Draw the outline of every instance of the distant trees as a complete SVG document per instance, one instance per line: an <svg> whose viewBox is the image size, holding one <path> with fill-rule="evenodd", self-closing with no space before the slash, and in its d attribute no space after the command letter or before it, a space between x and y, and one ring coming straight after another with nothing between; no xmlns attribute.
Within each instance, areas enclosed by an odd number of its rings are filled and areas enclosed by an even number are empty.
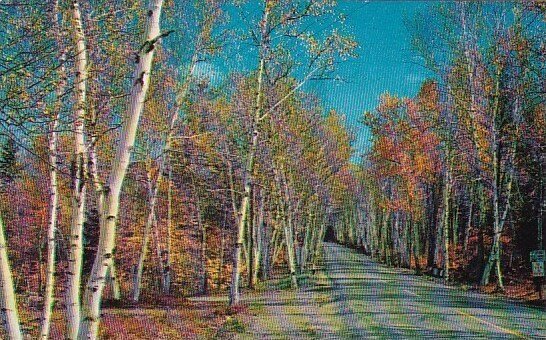
<svg viewBox="0 0 546 340"><path fill-rule="evenodd" d="M250 272L256 273L260 257L259 252L252 254L261 244L259 240L261 234L260 225L253 225L250 219L253 209L253 197L256 193L254 187L258 159L256 159L264 146L259 146L265 128L274 115L283 109L283 104L290 99L299 88L310 79L320 79L332 71L339 60L352 56L356 44L349 38L334 30L323 38L316 37L302 29L301 23L306 20L316 20L321 17L327 17L335 4L329 1L281 2L274 0L264 0L262 17L256 30L253 34L258 51L258 64L254 93L252 114L247 119L251 129L249 147L244 157L243 190L240 203L233 206L238 209L237 216L238 228L230 293L230 305L238 305L239 298L240 267L243 249L246 256ZM279 207L281 215L287 219L282 222L292 286L297 288L296 267L296 253L299 249L298 237L295 233L295 229L291 202L285 170L273 163L275 180L277 184L276 191L284 198L286 206ZM304 79L285 89L281 96L268 98L267 94L274 85L294 75L297 63L287 53L289 44L296 42L302 44L310 56L308 63L304 68ZM248 246L244 246L246 228ZM276 36L285 38L272 40Z"/></svg>
<svg viewBox="0 0 546 340"><path fill-rule="evenodd" d="M525 233L523 225L528 223L521 210L529 201L541 201L539 189L524 199L514 193L528 181L541 182L540 165L536 156L531 163L522 161L526 143L537 145L543 143L523 132L528 128L539 129L543 124L531 117L544 116L543 97L540 82L545 77L540 50L543 43L536 34L545 30L544 22L537 18L532 7L517 3L492 4L461 2L438 6L440 22L428 24L420 19L415 23L415 45L429 67L437 72L437 79L423 83L420 93L414 99L401 99L387 95L383 97L377 110L366 115L365 123L372 132L372 147L363 164L363 171L367 174L363 184L368 190L364 234L371 233L372 238L366 248L385 262L419 269L426 257L427 267L441 269L446 280L464 276L487 286L494 271L498 289L504 290L502 266L514 267L513 261L526 262L528 254L520 250L531 245L524 245L519 234ZM440 39L428 40L429 34L435 34ZM534 223L542 224L542 217L537 217ZM541 216L537 208L532 213Z"/></svg>

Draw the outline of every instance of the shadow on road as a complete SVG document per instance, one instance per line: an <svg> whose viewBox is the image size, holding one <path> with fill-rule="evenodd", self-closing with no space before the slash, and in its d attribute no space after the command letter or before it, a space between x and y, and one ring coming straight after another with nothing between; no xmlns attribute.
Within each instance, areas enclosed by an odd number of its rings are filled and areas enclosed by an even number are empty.
<svg viewBox="0 0 546 340"><path fill-rule="evenodd" d="M260 306L257 316L251 320L248 338L277 339L326 338L330 339L395 338L481 338L485 339L514 338L546 338L546 314L543 310L473 292L468 292L445 286L380 265L372 261L365 255L333 243L326 243L324 247L324 258L319 271L308 286L297 291L277 291L262 293L258 296L253 296L249 302Z"/></svg>

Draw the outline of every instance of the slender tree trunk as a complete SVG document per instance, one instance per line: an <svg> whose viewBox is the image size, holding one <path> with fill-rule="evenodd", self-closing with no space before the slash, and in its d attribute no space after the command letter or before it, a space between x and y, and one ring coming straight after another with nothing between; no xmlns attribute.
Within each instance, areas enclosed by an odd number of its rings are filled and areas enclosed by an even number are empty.
<svg viewBox="0 0 546 340"><path fill-rule="evenodd" d="M263 108L263 99L264 95L263 90L267 53L268 55L269 35L269 17L271 10L274 5L273 1L267 0L261 24L260 60L257 80L256 103L254 115L252 119L252 130L251 147L247 157L244 176L244 190L241 204L240 204L237 222L238 222L238 231L234 254L234 260L229 299L229 306L239 305L240 299L239 286L240 284L240 272L241 250L244 240L244 231L247 224L249 207L250 203L255 156L258 147L259 135L259 120L261 116Z"/></svg>
<svg viewBox="0 0 546 340"><path fill-rule="evenodd" d="M96 152L96 144L98 136L93 131L91 139L91 143L88 149L89 162L88 171L89 169L89 174L92 180L95 191L98 197L98 202L97 204L99 212L103 211L104 197L104 191L99 177L98 170L98 162ZM115 266L115 261L113 258L108 269L108 282L111 284L113 296L112 296L114 300L121 300L121 291L120 287L119 280L116 273L117 273ZM93 110L92 119L94 125L96 122L96 117Z"/></svg>
<svg viewBox="0 0 546 340"><path fill-rule="evenodd" d="M421 244L420 237L420 233L419 231L421 223L417 223L417 221L412 221L413 231L413 252L415 264L415 268L416 274L420 275L421 274L420 253L420 242Z"/></svg>
<svg viewBox="0 0 546 340"><path fill-rule="evenodd" d="M498 191L501 183L494 185L493 202L494 200L494 231L492 247L482 276L481 283L483 285L488 285L491 271L494 267L497 275L497 285L500 290L504 290L503 278L502 278L500 253L501 251L500 239L502 234L510 206L514 176L512 168L507 176L509 176L506 191L506 200L504 210L501 217L500 212L499 194ZM497 177L501 175L495 172Z"/></svg>
<svg viewBox="0 0 546 340"><path fill-rule="evenodd" d="M164 273L164 263L162 257L161 241L159 231L159 226L157 216L154 215L153 228L153 242L155 245L156 255L158 263L157 262L158 267L158 271L159 275L158 275L160 283L158 291L162 292L165 285L163 273Z"/></svg>
<svg viewBox="0 0 546 340"><path fill-rule="evenodd" d="M264 215L265 197L263 191L260 194L260 200L258 206L256 207L258 211L255 214L255 224L252 235L254 248L253 249L252 273L251 282L251 286L255 287L258 282L258 278L260 266L262 259L262 237L264 222Z"/></svg>
<svg viewBox="0 0 546 340"><path fill-rule="evenodd" d="M202 220L201 205L199 195L197 192L196 199L196 209L198 229L200 233L201 237L201 247L200 251L201 263L201 271L200 275L201 287L201 293L206 295L207 291L207 280L208 282L207 273L207 268L206 264L207 256L206 254L207 250L206 244L207 240L206 227Z"/></svg>
<svg viewBox="0 0 546 340"><path fill-rule="evenodd" d="M283 244L281 233L282 233L280 225L281 225L281 214L280 205L281 203L280 198L277 198L276 211L274 220L275 222L275 228L272 235L271 244L273 247L271 263L272 266L277 262L278 256L282 247L282 242Z"/></svg>
<svg viewBox="0 0 546 340"><path fill-rule="evenodd" d="M537 248L541 250L544 249L543 237L544 231L543 229L544 213L546 210L545 179L544 181L544 165L545 153L541 151L538 158L539 164L539 186L538 205L537 228Z"/></svg>
<svg viewBox="0 0 546 340"><path fill-rule="evenodd" d="M493 164L493 203L494 227L493 244L481 280L481 285L485 285L489 284L490 274L494 264L496 269L498 289L504 290L503 279L501 269L501 260L500 256L501 248L500 240L510 206L512 187L514 176L514 165L516 146L513 141L510 153L511 158L508 172L508 181L506 189L505 207L501 218L500 207L500 199L502 186L501 175L501 164L500 135L500 130L497 126L497 119L500 109L500 85L502 69L498 66L495 89L495 101L493 109ZM519 110L520 101L517 97L514 104L515 110Z"/></svg>
<svg viewBox="0 0 546 340"><path fill-rule="evenodd" d="M449 251L450 253L449 244L449 230L450 222L451 194L452 181L451 166L451 156L448 150L448 168L446 172L444 190L443 197L444 195L443 202L444 207L443 214L443 238L444 276L444 280L447 284L450 278L449 275L450 260Z"/></svg>
<svg viewBox="0 0 546 340"><path fill-rule="evenodd" d="M8 257L7 246L2 216L0 216L0 311L3 320L6 333L11 340L19 340L23 338L21 330L17 308L16 296L14 288L13 279Z"/></svg>
<svg viewBox="0 0 546 340"><path fill-rule="evenodd" d="M465 233L463 245L464 252L466 253L468 250L468 245L470 234L472 229L472 225L474 210L474 184L472 184L470 190L470 196L469 201L470 201Z"/></svg>
<svg viewBox="0 0 546 340"><path fill-rule="evenodd" d="M149 189L149 209L148 216L144 232L143 240L135 277L132 297L133 301L137 302L139 298L141 286L144 263L147 255L147 248L149 240L149 235L155 215L156 205L159 188L162 182L164 169L167 164L177 121L180 113L176 108L171 115L167 134L163 148L156 177L152 184L151 174L148 172L148 179L150 188ZM191 75L194 71L198 58L198 52L196 51L192 58L190 69L182 88L177 97L178 107L186 100L190 87ZM162 286L165 286L166 274L162 272ZM161 256L158 261L162 261ZM165 266L165 268L170 268L170 266Z"/></svg>
<svg viewBox="0 0 546 340"><path fill-rule="evenodd" d="M161 174L158 173L155 185L152 183L151 164L147 173L148 197L148 204L149 210L144 230L140 253L136 268L133 284L132 299L134 303L139 301L144 265L148 251L148 245L154 222L156 218L155 214L155 210L160 182Z"/></svg>
<svg viewBox="0 0 546 340"><path fill-rule="evenodd" d="M435 268L441 269L442 268L440 255L442 251L443 247L442 237L443 233L442 222L441 224L441 219L444 215L439 213L441 212L440 208L438 208L438 215L433 218L437 219L437 220L435 224L436 229L435 232L434 244L435 242L434 251L434 260Z"/></svg>
<svg viewBox="0 0 546 340"><path fill-rule="evenodd" d="M245 230L245 240L246 240L244 252L246 256L245 257L245 265L247 272L247 286L252 289L252 282L251 282L253 274L252 269L253 271L252 261L253 263L253 250L254 246L253 241L253 232L255 225L255 214L254 209L256 204L254 194L255 190L251 190L251 197L249 207L249 215Z"/></svg>
<svg viewBox="0 0 546 340"><path fill-rule="evenodd" d="M50 199L49 216L47 236L47 267L46 282L44 296L44 304L42 318L40 335L41 339L48 339L50 327L54 298L54 289L56 254L56 240L55 242L57 223L58 201L57 166L57 133L59 112L57 109L55 115L50 125L49 140L48 146L49 160ZM61 65L64 65L64 55L61 58ZM59 83L59 89L65 89ZM56 95L60 96L59 90Z"/></svg>
<svg viewBox="0 0 546 340"><path fill-rule="evenodd" d="M46 276L46 283L44 295L44 302L40 334L41 339L49 339L49 334L51 321L51 317L54 301L54 292L56 253L56 243L55 239L57 226L58 202L57 163L58 151L57 147L58 139L58 125L61 106L61 97L66 88L66 69L65 65L66 59L66 51L62 43L59 21L61 16L58 1L54 2L54 15L53 22L56 32L56 40L61 52L59 58L59 67L58 71L59 81L56 92L56 103L53 109L53 116L49 128L49 139L48 143L49 161L50 199L48 230L47 235L47 247L48 251L47 255Z"/></svg>
<svg viewBox="0 0 546 340"><path fill-rule="evenodd" d="M86 118L87 70L87 54L85 37L79 4L74 0L72 9L73 31L73 38L75 46L75 66L76 70L75 91L74 133L74 158L72 162L72 218L70 232L70 246L69 250L67 298L66 302L67 314L67 338L76 340L80 321L80 302L81 276L83 256L83 227L85 216L85 204L87 187L86 178L86 164L84 126Z"/></svg>
<svg viewBox="0 0 546 340"><path fill-rule="evenodd" d="M121 138L111 168L107 183L104 189L105 193L104 207L100 217L100 226L99 245L89 280L85 292L83 311L84 317L81 321L79 337L83 339L97 339L100 316L100 308L107 270L112 260L115 243L116 221L118 216L121 187L128 167L134 143L139 120L143 107L148 88L153 57L155 49L159 40L169 33L161 34L159 23L163 0L150 0L146 28L145 41L138 53L127 113L121 133Z"/></svg>
<svg viewBox="0 0 546 340"><path fill-rule="evenodd" d="M271 217L271 222L273 229L270 241L269 242L271 249L271 258L270 265L272 266L274 265L276 261L276 257L278 250L277 241L279 237L279 222L280 211L278 203L278 198L275 202L275 212ZM276 198L271 198L274 199Z"/></svg>
<svg viewBox="0 0 546 340"><path fill-rule="evenodd" d="M140 252L137 264L135 267L133 282L132 298L133 302L138 302L140 296L140 292L143 272L145 259L147 254L148 248L149 239L152 226L154 219L154 213L151 207L155 205L155 199L156 195L153 195L153 190L151 182L150 173L151 169L148 169L147 175L148 195L148 205L150 208L144 229Z"/></svg>
<svg viewBox="0 0 546 340"><path fill-rule="evenodd" d="M267 215L270 218L266 218L265 207L265 202L264 205L264 210L263 214L262 219L263 230L261 234L261 241L262 245L260 267L260 277L262 280L266 280L269 278L270 264L270 248L271 233L272 227L270 215L271 209L271 199L267 200L268 211Z"/></svg>
<svg viewBox="0 0 546 340"><path fill-rule="evenodd" d="M459 219L460 207L459 203L457 199L456 199L452 201L454 205L453 210L453 215L451 220L452 226L452 242L455 248L456 248L459 242Z"/></svg>
<svg viewBox="0 0 546 340"><path fill-rule="evenodd" d="M217 290L221 290L221 286L223 281L222 277L224 264L225 242L225 236L227 217L227 212L225 212L224 219L222 226L221 233L221 240L220 251L218 268L217 289Z"/></svg>
<svg viewBox="0 0 546 340"><path fill-rule="evenodd" d="M177 121L179 117L179 108L173 110L170 118L168 131L164 143L157 173L155 179L152 184L151 175L149 173L149 185L153 188L149 192L149 209L148 216L144 232L143 240L135 277L134 278L133 292L132 297L133 301L137 302L139 298L143 273L143 269L147 254L147 250L149 239L149 234L153 226L152 225L156 215L155 214L158 191L163 179L163 173L164 169L167 164ZM197 64L199 52L196 50L193 55L190 65L190 70L186 76L182 88L177 95L177 106L181 106L185 101L191 85L191 77ZM162 257L159 257L160 264L167 272L162 272L162 292L167 288L166 282L171 280L166 276L170 276L170 264L163 266ZM173 172L169 169L169 176ZM169 186L171 185L169 178ZM157 244L159 245L159 239Z"/></svg>
<svg viewBox="0 0 546 340"><path fill-rule="evenodd" d="M292 218L289 205L287 208L288 212L286 214L286 220L284 224L284 231L286 247L287 247L288 263L290 274L292 288L297 288L298 286L297 278L296 273L296 261L294 251L294 244L293 229Z"/></svg>
<svg viewBox="0 0 546 340"><path fill-rule="evenodd" d="M169 294L171 289L171 263L172 231L172 213L173 215L172 206L172 165L169 160L169 173L167 193L167 205L168 203L167 212L167 238L166 253L165 266L163 274L163 286L162 288L163 294ZM223 252L223 245L222 247L222 254Z"/></svg>
<svg viewBox="0 0 546 340"><path fill-rule="evenodd" d="M390 213L386 210L388 209L383 209L383 226L381 236L381 246L384 257L383 257L386 264L390 266L392 264L391 259L390 245L388 244L389 224L389 219Z"/></svg>
<svg viewBox="0 0 546 340"><path fill-rule="evenodd" d="M309 208L308 216L307 220L305 224L305 230L304 243L302 249L302 257L301 261L302 271L306 270L309 259L310 250L312 239L312 232L313 224L312 226L313 217L315 216L313 216L311 208Z"/></svg>

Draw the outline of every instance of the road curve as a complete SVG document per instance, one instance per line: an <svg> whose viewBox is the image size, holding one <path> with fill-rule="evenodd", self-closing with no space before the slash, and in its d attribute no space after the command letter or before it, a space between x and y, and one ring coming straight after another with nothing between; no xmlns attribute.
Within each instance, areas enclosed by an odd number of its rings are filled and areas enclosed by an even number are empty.
<svg viewBox="0 0 546 340"><path fill-rule="evenodd" d="M279 339L356 339L371 338L390 339L443 338L502 339L509 338L546 339L546 310L529 307L519 303L473 292L463 291L453 287L449 287L378 264L366 256L336 244L326 243L324 247L324 270L317 274L312 285L297 291L277 291L247 296L247 303L258 303L261 307L248 323L250 328L240 338Z"/></svg>

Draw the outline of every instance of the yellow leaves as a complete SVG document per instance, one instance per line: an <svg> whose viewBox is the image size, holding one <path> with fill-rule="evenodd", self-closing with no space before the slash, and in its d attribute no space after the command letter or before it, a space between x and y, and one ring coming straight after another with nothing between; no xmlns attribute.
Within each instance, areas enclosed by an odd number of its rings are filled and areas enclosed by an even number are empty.
<svg viewBox="0 0 546 340"><path fill-rule="evenodd" d="M332 141L335 141L338 147L338 156L342 159L346 161L349 159L352 153L352 150L350 146L353 136L349 132L346 127L345 116L339 115L335 110L331 110L325 119L325 127L329 133Z"/></svg>
<svg viewBox="0 0 546 340"><path fill-rule="evenodd" d="M390 95L389 93L386 93L381 96L380 104L377 110L380 112L386 112L398 109L401 103L401 101L398 97Z"/></svg>

